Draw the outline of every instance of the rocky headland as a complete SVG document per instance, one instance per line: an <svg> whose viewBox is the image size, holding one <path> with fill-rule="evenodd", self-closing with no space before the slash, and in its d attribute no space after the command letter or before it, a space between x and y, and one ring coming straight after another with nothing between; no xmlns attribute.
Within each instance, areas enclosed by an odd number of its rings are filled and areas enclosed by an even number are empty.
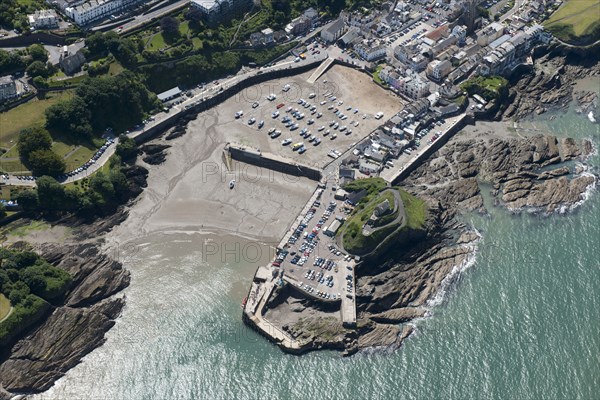
<svg viewBox="0 0 600 400"><path fill-rule="evenodd" d="M49 388L84 356L103 343L105 334L114 324L124 305L124 299L116 295L130 284L129 272L123 269L122 265L101 252L96 244L63 245L49 244L39 247L40 254L54 265L68 272L73 278L72 285L64 299L59 304L53 304L47 317L43 319L23 338L17 341L8 349L3 349L3 357L0 366L0 381L4 394L4 398L10 398L7 392L14 394L40 392Z"/></svg>
<svg viewBox="0 0 600 400"><path fill-rule="evenodd" d="M583 162L594 150L588 139L580 142L543 135L523 138L484 134L477 136L459 134L432 156L403 182L402 188L425 200L428 205L428 216L423 234L383 254L368 256L356 269L357 330L347 329L334 316L335 310L285 289L272 299L264 318L280 326L308 349L341 349L347 355L366 348L396 349L413 330L412 320L425 316L429 310L428 303L438 291L444 280L452 279L456 271L473 260L480 236L457 219L464 212L486 212L481 191L483 184L492 188L495 204L513 212L529 211L555 214L575 205L584 199L586 191L596 183L597 177L586 171Z"/></svg>

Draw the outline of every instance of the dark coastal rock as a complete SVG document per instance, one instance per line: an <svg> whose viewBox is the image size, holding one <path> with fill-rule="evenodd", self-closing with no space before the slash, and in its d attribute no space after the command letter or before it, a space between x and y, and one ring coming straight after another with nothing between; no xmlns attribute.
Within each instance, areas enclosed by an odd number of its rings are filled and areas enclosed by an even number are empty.
<svg viewBox="0 0 600 400"><path fill-rule="evenodd" d="M159 153L153 154L152 154L144 156L142 159L145 163L152 165L159 165L163 163L166 159L166 154L162 152Z"/></svg>
<svg viewBox="0 0 600 400"><path fill-rule="evenodd" d="M114 320L119 314L124 304L123 299L113 299L86 309L63 307L57 308L50 317L30 335L13 346L11 357L0 365L0 376L5 389L12 392L37 392L46 390L69 369L78 364L81 358L104 342L104 333L114 325Z"/></svg>
<svg viewBox="0 0 600 400"><path fill-rule="evenodd" d="M111 259L107 255L100 253L97 247L91 244L84 244L75 247L66 255L61 246L45 246L42 250L42 255L54 264L68 272L73 278L73 288L67 296L66 305L73 307L85 306L111 296L128 286L130 282L130 273L123 269L121 264Z"/></svg>
<svg viewBox="0 0 600 400"><path fill-rule="evenodd" d="M408 307L404 308L395 308L371 315L369 318L375 322L387 324L397 324L407 322L416 318L422 317L426 314L426 310L421 308L413 307Z"/></svg>
<svg viewBox="0 0 600 400"><path fill-rule="evenodd" d="M146 155L141 159L148 164L153 165L158 165L163 163L166 159L167 155L165 151L172 146L169 145L152 143L154 144L147 144L141 147L141 151Z"/></svg>
<svg viewBox="0 0 600 400"><path fill-rule="evenodd" d="M129 273L123 269L121 265L100 252L94 244L67 245L47 244L39 248L42 255L52 264L68 272L74 279L62 305L57 305L53 312L32 331L14 344L0 363L0 386L12 393L34 393L46 390L59 378L79 362L81 358L103 343L105 332L113 326L124 305L124 299L113 296L129 284Z"/></svg>
<svg viewBox="0 0 600 400"><path fill-rule="evenodd" d="M140 147L140 150L146 154L150 155L160 153L167 149L171 147L170 145L162 144L157 144L154 143L150 144L146 144Z"/></svg>
<svg viewBox="0 0 600 400"><path fill-rule="evenodd" d="M508 98L510 103L506 108L502 116L505 120L511 118L518 120L535 113L540 114L551 108L566 107L573 97L573 84L576 80L598 74L600 70L600 64L594 61L594 57L574 58L563 56L544 55L535 61L533 70L519 77L510 89ZM588 112L597 102L597 94L586 91L575 98L584 112Z"/></svg>
<svg viewBox="0 0 600 400"><path fill-rule="evenodd" d="M515 211L526 209L554 212L561 208L570 206L580 201L586 189L595 182L596 177L588 174L572 176L570 169L564 165L541 172L541 168L569 159L584 159L591 151L591 145L561 138L540 135L527 138L502 138L463 139L459 136L452 139L411 174L403 183L404 188L427 201L429 208L426 237L412 248L386 262L380 263L363 262L357 270L356 294L359 329L358 347L398 346L397 338L403 336L397 324L408 322L425 314L423 307L456 267L467 262L473 254L478 236L456 221L455 216L462 211L485 211L479 183L485 182L492 185L498 204Z"/></svg>

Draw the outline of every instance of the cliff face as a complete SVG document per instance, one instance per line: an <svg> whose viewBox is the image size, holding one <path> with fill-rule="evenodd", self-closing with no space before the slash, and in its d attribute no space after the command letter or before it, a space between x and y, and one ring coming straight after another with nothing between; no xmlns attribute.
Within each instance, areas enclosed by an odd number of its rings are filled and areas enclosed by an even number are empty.
<svg viewBox="0 0 600 400"><path fill-rule="evenodd" d="M77 364L81 358L103 343L105 332L114 325L114 320L120 313L124 305L124 299L113 296L129 285L129 273L122 268L121 264L100 253L97 247L91 244L84 244L75 246L47 245L41 248L42 256L54 265L67 271L73 276L73 283L62 305L55 308L50 316L24 338L16 342L0 365L0 384L6 391L14 393L26 393L45 391L68 370Z"/></svg>

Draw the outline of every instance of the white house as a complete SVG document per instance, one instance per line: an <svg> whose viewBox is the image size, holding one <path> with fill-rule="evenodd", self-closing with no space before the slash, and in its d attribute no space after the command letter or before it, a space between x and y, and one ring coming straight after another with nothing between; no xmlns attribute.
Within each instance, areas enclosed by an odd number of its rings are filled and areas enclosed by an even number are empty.
<svg viewBox="0 0 600 400"><path fill-rule="evenodd" d="M369 62L378 60L384 58L386 55L386 47L379 45L373 46L369 44L365 43L360 44L355 46L355 50L361 58Z"/></svg>
<svg viewBox="0 0 600 400"><path fill-rule="evenodd" d="M123 7L123 0L89 0L74 7L69 7L65 8L65 14L69 17L78 25L87 25L90 23L120 11Z"/></svg>
<svg viewBox="0 0 600 400"><path fill-rule="evenodd" d="M58 26L58 19L57 15L55 11L50 9L44 10L38 10L33 14L29 14L28 17L29 25L35 29L54 28Z"/></svg>

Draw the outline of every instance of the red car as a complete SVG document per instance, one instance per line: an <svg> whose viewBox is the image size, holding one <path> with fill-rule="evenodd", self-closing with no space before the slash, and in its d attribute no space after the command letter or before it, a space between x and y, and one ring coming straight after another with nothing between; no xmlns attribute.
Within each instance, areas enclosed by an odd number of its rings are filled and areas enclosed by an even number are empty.
<svg viewBox="0 0 600 400"><path fill-rule="evenodd" d="M276 108L279 109L283 107L284 107L284 103L280 103L282 104L278 104Z"/></svg>

